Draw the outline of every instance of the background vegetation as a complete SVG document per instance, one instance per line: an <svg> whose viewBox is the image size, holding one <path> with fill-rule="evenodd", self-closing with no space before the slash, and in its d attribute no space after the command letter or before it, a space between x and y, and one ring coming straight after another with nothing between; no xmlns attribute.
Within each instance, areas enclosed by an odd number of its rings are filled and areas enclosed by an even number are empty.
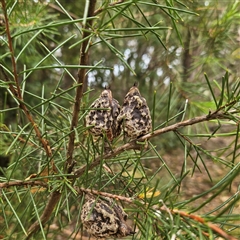
<svg viewBox="0 0 240 240"><path fill-rule="evenodd" d="M86 239L91 239L83 228L80 217L85 194L92 191L95 196L109 196L118 201L129 215L129 223L137 233L125 239L236 239L240 237L239 219L240 159L239 131L240 93L239 67L240 59L240 1L179 1L175 0L155 1L92 1L7 1L1 0L0 21L0 161L1 168L0 187L0 239ZM113 142L113 152L105 154L102 147L102 139L93 139L85 127L84 118L91 103L95 100L106 85L110 86L114 97L122 104L125 95L134 82L138 82L140 91L147 101L152 114L154 131L137 141L125 142L122 136ZM140 140L149 141L143 144Z"/></svg>

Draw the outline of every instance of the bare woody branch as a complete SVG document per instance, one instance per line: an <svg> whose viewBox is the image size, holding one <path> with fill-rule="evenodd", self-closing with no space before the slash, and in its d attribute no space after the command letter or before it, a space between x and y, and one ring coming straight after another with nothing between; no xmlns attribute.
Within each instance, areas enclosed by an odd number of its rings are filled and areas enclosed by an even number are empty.
<svg viewBox="0 0 240 240"><path fill-rule="evenodd" d="M9 188L14 186L18 187L16 186L39 186L47 188L48 184L44 182L39 180L32 181L28 181L14 180L16 181L12 181L1 183L0 184L0 189Z"/></svg>
<svg viewBox="0 0 240 240"><path fill-rule="evenodd" d="M51 195L49 200L41 216L40 217L40 221L36 221L36 222L32 224L28 230L28 237L27 235L26 239L30 239L30 238L33 234L39 230L41 224L43 226L49 219L57 203L58 203L61 196L61 193L58 191L53 191Z"/></svg>
<svg viewBox="0 0 240 240"><path fill-rule="evenodd" d="M169 209L165 204L161 207L157 206L152 207L154 211L157 210L170 213L174 215L179 215L183 218L187 218L192 219L196 222L203 224L207 226L214 232L225 239L230 240L237 240L236 238L230 235L223 230L215 224L212 223L207 221L203 218L197 215L187 213L187 212L176 210L178 209ZM134 204L135 201L140 199L132 198L130 198L107 193L89 189L77 188L76 190L80 192L84 192L88 194L93 194L99 196L108 197L116 200L120 200L129 204ZM144 207L146 203L140 200L142 204L143 208ZM204 232L203 234L207 236L209 236L209 234ZM146 207L149 208L149 206Z"/></svg>
<svg viewBox="0 0 240 240"><path fill-rule="evenodd" d="M70 173L73 167L73 157L72 159L74 148L75 133L74 129L77 127L79 114L80 110L81 102L83 94L84 85L86 81L86 69L81 67L78 71L77 79L78 87L77 86L76 91L75 102L73 108L73 115L70 130L69 141L67 151L66 171ZM89 53L88 50L89 40L85 40L82 44L80 50L80 62L79 64L83 66L88 64L89 56L88 58ZM90 17L94 15L94 11L96 2L96 0L91 0L89 4L88 13L87 17ZM87 20L85 25L84 28L91 28L92 26L92 20ZM83 39L87 38L91 32L87 31L83 31Z"/></svg>
<svg viewBox="0 0 240 240"><path fill-rule="evenodd" d="M80 177L86 170L90 170L99 165L102 159L109 159L127 150L134 149L139 149L139 144L136 142L142 142L148 140L157 136L171 131L175 131L180 128L192 125L199 123L216 119L220 119L224 118L227 119L231 116L229 114L222 111L222 109L227 106L224 106L219 109L213 112L212 114L210 111L208 115L206 115L197 117L184 121L171 125L155 131L137 139L123 145L117 148L113 151L109 153L102 156L97 157L91 164L87 165L84 166L75 170L74 173L75 177ZM233 105L237 102L233 101L227 105ZM233 114L238 112L232 112L232 114Z"/></svg>
<svg viewBox="0 0 240 240"><path fill-rule="evenodd" d="M175 210L175 209L170 211L174 214L179 214L181 217L193 219L195 221L203 224L209 227L213 232L217 233L217 234L225 239L230 240L236 240L238 239L234 237L226 233L226 232L216 225L212 223L207 221L203 218L197 215L187 213L183 211ZM163 210L163 208L160 209Z"/></svg>
<svg viewBox="0 0 240 240"><path fill-rule="evenodd" d="M225 239L230 240L237 240L236 238L230 235L216 225L212 223L207 221L203 218L199 216L175 209L170 209L166 206L165 205L161 207L157 206L155 206L151 207L155 210L159 210L161 211L170 213L174 215L179 215L184 218L188 218L193 220L199 223L203 224L207 226L214 232ZM140 199L126 197L118 195L105 192L97 191L97 190L75 187L75 189L78 193L82 194L83 192L87 194L92 194L98 196L106 197L114 199L118 201L120 200L129 204L134 204L136 200L138 201L142 201L142 205L144 208L145 203ZM45 183L41 181L10 181L12 182L4 183L0 183L0 189L7 188L15 186L22 186L26 185L35 186L41 186L47 188L47 183ZM41 216L41 220L42 224L46 223L46 222L49 218L50 217L54 207L48 204L48 208L43 211L46 213ZM38 230L38 226L33 224L30 230L33 232ZM54 199L57 203L58 202L58 198L59 192L55 192L54 195ZM208 233L203 233L204 235L208 235ZM29 237L28 235L27 240Z"/></svg>
<svg viewBox="0 0 240 240"><path fill-rule="evenodd" d="M4 71L3 67L0 64L0 68L3 75L5 79L5 81L9 83L9 88L13 95L15 96L19 103L19 107L22 109L29 121L32 125L37 136L42 145L45 150L46 154L51 158L52 154L51 148L48 142L45 138L43 138L41 133L36 122L34 120L28 109L24 103L21 90L19 83L17 69L14 53L14 49L13 46L12 41L9 24L8 17L5 0L0 0L1 2L5 20L6 33L7 35L9 48L11 55L11 59L13 71L13 73L15 85L12 84L9 80L7 75Z"/></svg>
<svg viewBox="0 0 240 240"><path fill-rule="evenodd" d="M124 201L124 202L133 203L133 199L131 198L126 197L122 196L109 193L105 192L103 192L91 189L87 189L83 188L75 187L75 190L79 192L79 193L83 192L87 194L93 194L98 196L107 197L117 200Z"/></svg>
<svg viewBox="0 0 240 240"><path fill-rule="evenodd" d="M80 68L78 71L78 75L77 80L78 86L76 90L75 102L73 108L73 116L70 129L69 141L67 149L67 158L66 162L65 167L66 172L71 172L74 165L73 156L74 147L75 133L74 129L77 127L80 108L83 92L86 76L86 69ZM28 235L26 239L29 239L33 234L39 230L40 226L45 224L49 219L57 203L59 202L61 195L60 191L55 190L55 191L51 193L49 200L40 218L40 221L36 221L36 222L32 224L28 230ZM88 65L88 44L89 44L88 40L84 40L82 44L80 50L80 65ZM93 16L96 2L96 0L90 0L89 5L87 17ZM84 28L92 28L92 20L88 19L85 24ZM89 31L83 31L83 40L90 34Z"/></svg>

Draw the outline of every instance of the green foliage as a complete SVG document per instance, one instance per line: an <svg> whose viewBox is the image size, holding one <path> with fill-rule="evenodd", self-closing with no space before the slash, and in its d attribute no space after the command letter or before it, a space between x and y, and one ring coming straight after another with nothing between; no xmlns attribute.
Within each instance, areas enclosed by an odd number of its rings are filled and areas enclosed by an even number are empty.
<svg viewBox="0 0 240 240"><path fill-rule="evenodd" d="M175 0L157 1L97 1L94 16L87 17L88 1L62 2L24 1L6 1L9 30L1 24L0 35L0 162L6 156L9 160L8 166L1 164L0 189L0 239L25 239L34 221L40 224L32 239L79 239L87 234L82 225L80 216L86 190L96 190L103 194L109 193L114 199L119 199L130 219L129 223L137 232L125 239L216 239L221 235L220 231L215 231L211 224L215 224L221 230L237 239L240 235L239 220L239 181L240 169L239 120L240 106L239 53L239 42L238 27L240 3L232 0L226 5L223 1L182 2ZM125 95L136 80L142 95L146 98L152 114L154 137L149 136L145 141L129 142L122 135L111 143L112 152L106 154L103 147L108 144L105 138L93 138L86 129L84 119L91 105L105 85L110 85L114 97L122 104ZM72 119L77 116L73 109L76 103L76 93L81 86L78 69L86 69L87 73L83 89L77 126L71 129ZM42 214L54 192L62 194L46 222L42 223ZM70 135L75 132L73 158L76 162L73 171L67 172L66 163L69 158ZM177 124L201 116L206 119L179 126ZM89 53L89 62L83 65L79 59L80 55ZM21 92L21 98L13 93L18 87ZM84 53L78 50L87 42ZM45 146L49 146L52 153L47 150ZM46 145L40 141L46 139ZM125 197L130 203L119 197ZM3 7L0 14L5 13Z"/></svg>

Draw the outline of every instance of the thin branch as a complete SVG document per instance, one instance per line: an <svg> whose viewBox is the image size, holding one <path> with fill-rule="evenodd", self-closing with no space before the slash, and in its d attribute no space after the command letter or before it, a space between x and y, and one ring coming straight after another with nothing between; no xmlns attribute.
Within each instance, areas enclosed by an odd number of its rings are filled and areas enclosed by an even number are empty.
<svg viewBox="0 0 240 240"><path fill-rule="evenodd" d="M177 130L175 130L175 133L179 135L180 136L191 145L195 145L194 146L196 145L188 138L181 133Z"/></svg>
<svg viewBox="0 0 240 240"><path fill-rule="evenodd" d="M81 193L82 192L86 193L87 194L92 194L100 196L112 198L112 199L124 201L124 202L133 203L133 199L131 198L126 197L118 195L105 192L103 192L91 189L87 189L83 188L75 187L75 190Z"/></svg>
<svg viewBox="0 0 240 240"><path fill-rule="evenodd" d="M26 240L30 239L30 238L33 234L39 230L40 226L40 224L43 225L48 221L57 203L58 203L61 196L61 193L59 191L55 191L51 193L50 198L41 216L40 217L40 222L38 221L32 224L28 230L28 237L27 235Z"/></svg>
<svg viewBox="0 0 240 240"><path fill-rule="evenodd" d="M168 207L164 205L164 206L160 207L160 210L166 212L180 215L181 217L188 218L205 225L207 226L220 236L223 237L228 240L237 240L236 238L228 234L223 230L216 225L212 223L207 221L203 218L199 216L175 209L172 210L168 208ZM81 195L84 191L84 193L89 194L111 198L116 200L119 201L119 200L125 202L132 204L134 204L135 200L139 200L139 199L122 196L105 192L97 191L97 190L75 187L75 188ZM47 184L41 181L10 181L12 182L0 183L0 189L7 188L15 186L22 186L26 185L35 186L41 186L47 188L48 186ZM42 224L46 223L50 216L55 206L47 204L49 205L48 206L44 211L44 212L41 217L41 220ZM57 192L53 192L51 198L55 200L56 204L58 201L59 197L61 194L60 193L56 191ZM36 224L33 224L29 230L30 231L34 232L38 230L39 226L35 223ZM153 205L154 209L158 210L158 207L154 206ZM30 235L29 234L26 239L30 239ZM141 201L144 206L146 204L142 201Z"/></svg>
<svg viewBox="0 0 240 240"><path fill-rule="evenodd" d="M1 0L2 6L3 11L5 20L6 33L7 35L9 48L11 55L11 59L13 70L14 79L17 89L17 93L19 98L21 99L21 92L19 84L18 79L17 69L14 55L14 51L13 47L12 40L10 32L8 16L6 7L5 0Z"/></svg>
<svg viewBox="0 0 240 240"><path fill-rule="evenodd" d="M75 102L73 108L73 115L70 129L69 140L67 151L67 157L66 166L65 166L68 173L72 170L74 162L73 159L74 143L75 137L75 133L74 129L77 127L82 97L83 95L83 91L86 80L86 69L81 67L78 71L78 77L77 81L78 87L77 86L76 91ZM83 42L80 49L80 61L79 65L88 65L89 56L88 55L88 49L89 39L87 38L90 34L90 32L88 31L83 31L83 39L88 39L84 41ZM91 0L89 4L88 13L87 17L91 17L94 15L94 11L96 2L96 0ZM85 28L91 28L92 26L92 19L88 20L87 19L86 26L83 27Z"/></svg>
<svg viewBox="0 0 240 240"><path fill-rule="evenodd" d="M205 221L204 218L201 217L197 215L189 214L185 212L174 209L170 211L174 214L178 214L182 217L193 219L193 220L203 224L209 227L209 228L220 236L228 240L236 240L238 239L228 234L216 225L210 222ZM163 210L162 207L161 210Z"/></svg>
<svg viewBox="0 0 240 240"><path fill-rule="evenodd" d="M47 188L48 186L48 184L44 182L39 180L35 181L27 181L15 180L17 181L12 181L1 183L0 184L0 189L9 188L9 187L18 186L39 186Z"/></svg>
<svg viewBox="0 0 240 240"><path fill-rule="evenodd" d="M147 134L139 138L121 146L117 148L113 151L109 153L102 156L97 157L92 163L88 165L84 165L84 166L75 170L74 173L75 177L79 177L83 175L86 170L90 170L100 164L101 160L105 159L109 159L127 150L134 149L139 149L139 144L136 143L146 141L157 136L171 131L175 131L180 128L187 126L193 125L199 123L216 119L228 118L228 114L224 112L220 112L222 111L220 110L227 106L223 106L223 107L213 112L212 114L210 111L208 115L206 115L197 117L184 121L171 125L161 129L157 130L152 133ZM234 101L227 105L233 105L237 102Z"/></svg>
<svg viewBox="0 0 240 240"><path fill-rule="evenodd" d="M216 233L220 236L223 237L228 240L237 240L236 238L228 234L223 230L216 225L210 222L205 221L205 219L197 215L191 214L189 214L186 212L174 209L173 210L169 209L165 204L164 206L160 207L161 212L162 211L174 214L175 215L179 215L182 217L192 219L195 221L205 225L209 227L212 231ZM99 196L108 197L116 200L120 200L129 203L134 204L134 203L136 199L134 198L125 197L113 194L105 193L107 192L102 192L90 189L78 188L74 188L80 192L84 192L88 194L93 194ZM158 210L159 208L159 207L154 206L153 205L154 209ZM142 201L140 202L144 205L146 204Z"/></svg>
<svg viewBox="0 0 240 240"><path fill-rule="evenodd" d="M75 162L73 159L74 144L75 136L75 132L74 130L77 126L83 92L85 82L86 74L86 69L81 67L78 71L78 77L77 82L78 86L76 90L75 102L73 108L73 116L71 124L69 137L69 141L67 149L67 158L65 166L66 172L71 172ZM62 193L56 190L52 192L48 202L40 218L40 222L38 221L32 224L28 230L28 235L26 240L30 238L33 234L39 230L40 226L45 224L49 219L56 205L59 201ZM82 44L80 50L80 65L88 65L88 44L89 44L88 40L84 40ZM90 0L87 17L93 16L96 2L96 0ZM92 24L92 19L86 21L84 28L91 28ZM89 31L83 31L83 39L88 38L86 37L90 35Z"/></svg>
<svg viewBox="0 0 240 240"><path fill-rule="evenodd" d="M4 13L6 32L8 40L9 50L11 54L11 59L15 84L15 86L11 83L10 82L7 75L4 71L3 67L0 64L1 71L5 79L7 83L8 81L10 90L17 99L19 103L19 107L23 110L30 123L31 123L38 138L45 150L47 155L50 157L52 156L52 152L48 142L47 140L43 138L41 133L37 125L29 111L24 102L21 91L18 78L17 69L16 63L14 55L14 51L10 30L9 23L6 6L5 1L6 0L0 0L2 5L2 8Z"/></svg>

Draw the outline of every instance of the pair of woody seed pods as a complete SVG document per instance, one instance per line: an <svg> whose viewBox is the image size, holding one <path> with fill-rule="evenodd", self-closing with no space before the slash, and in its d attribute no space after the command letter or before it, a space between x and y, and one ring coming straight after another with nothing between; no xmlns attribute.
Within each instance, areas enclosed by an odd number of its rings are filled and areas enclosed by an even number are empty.
<svg viewBox="0 0 240 240"><path fill-rule="evenodd" d="M120 135L122 128L125 135L131 139L135 139L144 135L150 132L152 128L152 122L150 112L146 100L142 97L135 83L134 85L125 96L124 101L122 108L120 106L117 100L112 97L112 93L110 89L106 89L101 93L100 97L93 102L88 113L86 117L86 126L89 127L89 131L95 136L101 136L105 133L107 138L111 141L115 138Z"/></svg>
<svg viewBox="0 0 240 240"><path fill-rule="evenodd" d="M134 85L125 96L122 108L120 106L117 100L112 97L112 93L110 89L106 89L101 93L100 97L93 102L86 117L86 127L88 127L93 136L101 136L106 135L106 136L110 142L115 138L120 135L122 128L125 135L131 139L135 139L150 132L152 128L152 122L149 109L146 102L145 98L142 97L136 85ZM123 237L134 234L134 232L131 227L127 224L127 215L122 208L111 200L112 199L105 198L105 200L97 199L93 197L88 197L82 208L81 217L82 223L89 233L97 238L119 237Z"/></svg>

